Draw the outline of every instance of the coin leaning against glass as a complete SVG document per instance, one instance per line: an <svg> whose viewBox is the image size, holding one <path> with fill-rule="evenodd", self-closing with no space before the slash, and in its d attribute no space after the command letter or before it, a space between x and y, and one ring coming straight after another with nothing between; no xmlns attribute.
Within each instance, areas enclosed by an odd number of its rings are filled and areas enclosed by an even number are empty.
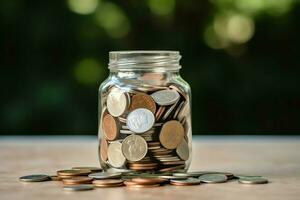
<svg viewBox="0 0 300 200"><path fill-rule="evenodd" d="M107 107L108 111L112 116L117 117L122 115L126 110L129 104L129 100L128 96L124 92L117 88L112 88L108 95L107 100Z"/></svg>
<svg viewBox="0 0 300 200"><path fill-rule="evenodd" d="M173 90L168 90L169 89L165 90L161 90L153 93L151 96L158 105L165 106L173 104L180 98L180 96L177 91Z"/></svg>
<svg viewBox="0 0 300 200"><path fill-rule="evenodd" d="M108 158L109 164L113 166L114 167L119 168L123 166L124 166L125 162L126 162L126 158L124 156L122 152L122 144L119 142L114 142L110 144L109 143L108 150Z"/></svg>
<svg viewBox="0 0 300 200"><path fill-rule="evenodd" d="M148 151L147 143L144 138L138 135L131 135L127 137L126 137L122 143L122 150L123 154L127 160L132 161L138 161L144 158L146 155Z"/></svg>
<svg viewBox="0 0 300 200"><path fill-rule="evenodd" d="M153 114L150 110L142 108L138 108L140 109L136 109L129 113L128 117L127 118L127 125L129 129L130 130L136 133L143 133L149 130L153 127L155 120L155 118Z"/></svg>

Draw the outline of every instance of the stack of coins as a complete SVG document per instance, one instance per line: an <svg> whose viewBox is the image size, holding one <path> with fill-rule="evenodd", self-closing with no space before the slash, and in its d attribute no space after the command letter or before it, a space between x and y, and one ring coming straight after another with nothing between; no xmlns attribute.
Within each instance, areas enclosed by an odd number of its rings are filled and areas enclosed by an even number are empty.
<svg viewBox="0 0 300 200"><path fill-rule="evenodd" d="M190 148L191 138L190 115L190 103L188 94L174 84L164 87L148 87L131 89L112 86L102 97L102 108L100 120L99 133L101 140L99 143L99 155L102 168L107 169L127 169L140 172L147 171L159 171L163 172L187 169L190 162Z"/></svg>
<svg viewBox="0 0 300 200"><path fill-rule="evenodd" d="M181 186L191 186L198 185L202 183L207 184L215 184L224 183L230 180L236 179L241 184L246 184L250 185L259 184L264 184L269 183L267 179L261 176L237 175L227 172L221 172L201 171L173 173L168 172L150 173L141 173L137 171L119 173L121 172L100 172L99 168L91 168L86 167L82 168L77 168L70 170L61 170L57 172L58 176L61 177L60 181L62 181L64 189L70 191L77 191L90 190L96 188L121 187L124 186L131 188L148 188L168 185ZM18 178L20 181L29 182L40 182L53 180L48 175L42 174L37 174L35 175L29 175ZM85 172L89 170L89 174ZM94 169L94 172L90 171ZM58 181L56 178L54 181Z"/></svg>

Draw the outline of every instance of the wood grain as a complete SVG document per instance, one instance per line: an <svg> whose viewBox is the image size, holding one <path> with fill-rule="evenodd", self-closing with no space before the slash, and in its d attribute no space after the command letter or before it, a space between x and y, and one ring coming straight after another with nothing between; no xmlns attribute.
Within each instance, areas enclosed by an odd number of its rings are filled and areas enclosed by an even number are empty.
<svg viewBox="0 0 300 200"><path fill-rule="evenodd" d="M300 137L288 138L260 137L193 137L193 159L191 170L206 170L227 171L238 174L262 175L267 177L271 183L264 185L244 185L240 184L235 181L222 184L203 184L199 186L180 187L172 186L144 189L132 189L124 187L120 188L102 188L84 192L71 192L63 191L60 182L24 183L18 181L19 176L35 173L44 173L52 175L59 169L66 169L75 166L98 166L97 151L97 139L93 137L48 137L44 138L32 137L0 137L0 199L3 200L25 199L32 200L62 199L66 200L71 199L107 199L112 200L116 199L120 200L124 199L141 200L153 199L192 200L207 200L218 199L227 200L244 199L248 200L258 199L271 200L281 199L298 200L300 196Z"/></svg>

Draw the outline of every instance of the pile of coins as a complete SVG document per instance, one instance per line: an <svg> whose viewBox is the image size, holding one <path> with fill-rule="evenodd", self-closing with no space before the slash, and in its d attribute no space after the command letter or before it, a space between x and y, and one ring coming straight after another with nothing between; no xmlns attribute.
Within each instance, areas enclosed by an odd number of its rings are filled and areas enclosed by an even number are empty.
<svg viewBox="0 0 300 200"><path fill-rule="evenodd" d="M116 172L112 173L108 172L102 172L101 168L93 167L85 167L81 168L75 168L68 170L63 170L57 171L57 176L51 176L40 174L24 176L19 178L20 181L29 182L56 181L62 181L64 190L73 191L91 190L96 188L120 187L125 186L131 188L148 188L168 185L181 186L188 186L199 185L202 183L210 184L223 183L234 180L238 180L239 183L244 184L263 184L268 183L267 179L261 176L237 175L227 172L211 172L207 171L185 172L187 173L179 172L173 173L169 172L155 173L142 173L133 171L120 173L121 172Z"/></svg>
<svg viewBox="0 0 300 200"><path fill-rule="evenodd" d="M102 109L99 130L99 134L101 139L99 147L101 166L105 169L113 168L116 169L128 169L141 172L150 171L155 171L164 172L182 169L187 169L190 162L190 148L191 136L190 113L190 102L188 94L174 84L163 87L155 87L130 89L113 86L107 90L107 92L102 94Z"/></svg>

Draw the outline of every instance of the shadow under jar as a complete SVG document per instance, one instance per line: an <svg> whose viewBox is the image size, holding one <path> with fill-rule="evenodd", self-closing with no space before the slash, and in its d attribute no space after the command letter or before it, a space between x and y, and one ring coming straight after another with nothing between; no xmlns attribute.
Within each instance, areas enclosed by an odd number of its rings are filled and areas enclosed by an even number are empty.
<svg viewBox="0 0 300 200"><path fill-rule="evenodd" d="M180 66L179 61L181 57L178 51L116 51L109 53L109 66L110 72L109 76L101 85L99 89L99 130L98 134L99 142L99 158L102 168L107 171L111 171L128 172L132 171L139 172L163 172L186 171L191 163L192 133L191 122L191 94L189 85L181 77L179 73Z"/></svg>

